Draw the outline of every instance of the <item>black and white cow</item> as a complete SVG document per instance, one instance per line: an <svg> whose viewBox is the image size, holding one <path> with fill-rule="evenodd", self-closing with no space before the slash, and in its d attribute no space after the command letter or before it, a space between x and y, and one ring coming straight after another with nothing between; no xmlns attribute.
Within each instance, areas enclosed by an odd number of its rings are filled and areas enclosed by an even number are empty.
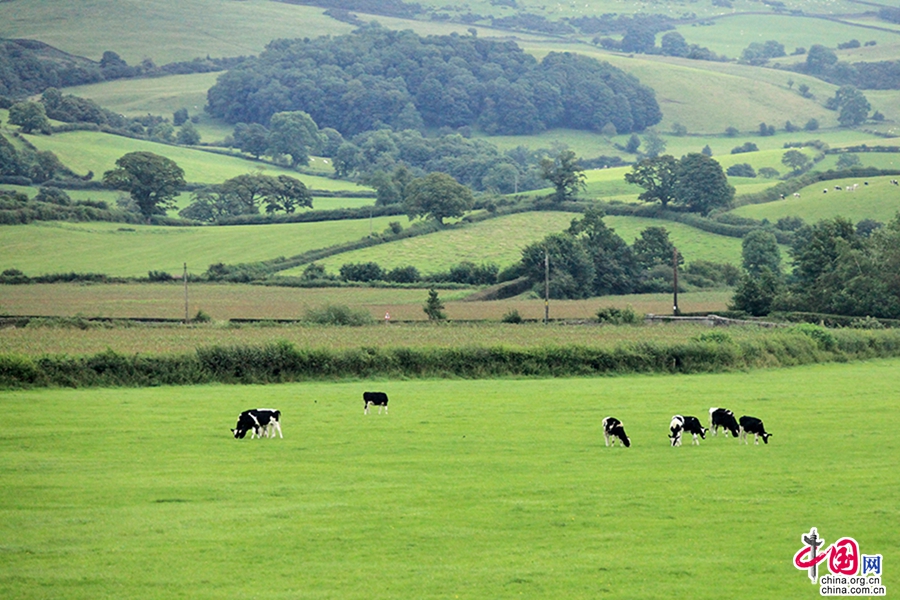
<svg viewBox="0 0 900 600"><path fill-rule="evenodd" d="M247 432L251 432L251 438L274 437L277 430L279 437L283 438L280 422L281 411L274 409L251 409L241 413L238 418L236 428L231 430L236 439L243 439Z"/></svg>
<svg viewBox="0 0 900 600"><path fill-rule="evenodd" d="M388 397L386 393L380 392L363 392L364 406L364 414L368 414L370 404L371 405L379 406L379 414L381 414L382 407L384 408L385 414L387 414L388 406Z"/></svg>
<svg viewBox="0 0 900 600"><path fill-rule="evenodd" d="M691 433L693 439L692 444L699 445L698 435L705 440L705 434L708 429L703 427L700 422L696 417L690 416L674 415L670 424L670 434L669 436L672 441L672 446L680 446L682 441L682 436L684 432Z"/></svg>
<svg viewBox="0 0 900 600"><path fill-rule="evenodd" d="M710 419L710 425L709 429L715 437L717 434L718 428L721 427L731 432L733 437L738 437L739 433L739 426L733 412L727 409L714 407L709 409Z"/></svg>
<svg viewBox="0 0 900 600"><path fill-rule="evenodd" d="M615 418L610 416L603 419L602 424L605 441L608 448L610 445L614 446L617 437L625 447L630 447L630 440L626 434L622 422Z"/></svg>
<svg viewBox="0 0 900 600"><path fill-rule="evenodd" d="M766 445L768 439L772 434L765 431L763 421L757 418L745 415L740 418L740 435L746 445L747 443L747 434L750 433L754 434L755 444L758 445L758 440L761 435Z"/></svg>

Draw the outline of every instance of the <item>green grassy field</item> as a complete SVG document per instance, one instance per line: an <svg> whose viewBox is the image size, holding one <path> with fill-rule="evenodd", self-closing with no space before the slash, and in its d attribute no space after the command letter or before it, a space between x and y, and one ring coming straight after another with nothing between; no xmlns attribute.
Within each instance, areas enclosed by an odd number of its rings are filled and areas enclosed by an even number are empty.
<svg viewBox="0 0 900 600"><path fill-rule="evenodd" d="M98 179L105 171L115 168L115 161L127 152L146 151L165 156L176 162L185 172L185 180L195 183L218 183L238 175L256 172L271 175L285 174L300 179L310 188L329 190L361 190L355 183L314 175L301 174L294 170L278 167L268 163L243 159L235 156L226 156L180 146L169 145L96 132L78 131L49 136L35 135L25 136L40 150L49 150L54 152L62 162L79 174L84 174L92 170Z"/></svg>
<svg viewBox="0 0 900 600"><path fill-rule="evenodd" d="M34 222L28 225L0 226L0 264L5 268L16 268L32 276L48 273L74 272L91 272L119 276L145 276L150 269L179 275L186 261L194 273L205 271L210 264L221 262L231 264L258 261L299 254L310 250L360 239L368 235L372 227L376 233L385 230L396 217L379 217L370 219L251 226L165 227L103 223Z"/></svg>
<svg viewBox="0 0 900 600"><path fill-rule="evenodd" d="M0 444L4 485L0 494L0 594L8 598L392 598L721 598L812 598L819 592L792 563L802 535L815 526L828 544L845 535L857 539L862 553L894 556L897 546L891 525L897 521L897 413L892 400L900 391L900 360L883 361L716 375L623 377L555 380L347 382L292 385L2 392L0 407L30 426L8 428ZM693 414L704 420L711 405L761 417L774 435L768 445L747 446L721 436L678 448L668 447L667 428L672 414ZM269 405L281 409L284 440L237 440L228 432L240 410ZM607 414L623 420L633 447L605 448L599 423ZM390 415L362 415L361 391L385 390L391 397ZM883 583L892 591L900 581L888 561Z"/></svg>
<svg viewBox="0 0 900 600"><path fill-rule="evenodd" d="M892 177L878 177L868 179L870 185L866 186L861 178L849 178L822 182L799 190L800 198L791 197L771 203L741 206L731 212L737 215L757 219L766 218L773 222L785 216L798 216L811 223L819 220L841 216L857 222L863 219L873 219L883 222L893 219L900 210L900 189L889 183ZM852 192L834 190L835 186L846 187L857 183L858 188ZM825 188L829 189L828 193L822 193Z"/></svg>
<svg viewBox="0 0 900 600"><path fill-rule="evenodd" d="M38 39L65 51L99 61L104 51L113 49L130 64L138 64L145 58L151 58L157 65L208 56L225 57L258 54L271 39L300 37L307 35L343 34L352 31L353 27L325 16L323 9L262 0L231 1L224 5L214 0L190 0L173 4L164 0L127 0L119 2L96 0L74 4L63 0L42 0L35 2L0 3L0 37Z"/></svg>
<svg viewBox="0 0 900 600"><path fill-rule="evenodd" d="M683 35L689 44L698 44L734 59L740 58L742 51L752 42L763 43L769 40L775 40L783 45L787 54L791 54L797 47L808 48L815 44L825 44L833 48L837 45L837 41L844 42L855 38L862 42L873 40L877 42L876 48L891 48L895 56L900 38L895 34L869 27L817 18L779 14L745 14L718 19L710 26L681 26L675 29ZM888 28L890 24L876 19L865 24ZM842 4L848 12L856 12L849 3L826 3L819 4ZM808 13L819 12L804 3L803 10ZM792 57L784 57L773 62L790 63ZM829 45L825 40L837 40ZM805 60L805 55L801 55L799 60ZM851 60L862 60L858 56ZM840 60L848 60L843 55Z"/></svg>
<svg viewBox="0 0 900 600"><path fill-rule="evenodd" d="M536 212L515 214L485 221L460 229L453 229L334 255L317 262L334 274L346 263L377 262L382 268L389 269L410 265L416 266L423 274L446 270L464 260L477 263L492 262L503 268L521 259L521 250L527 245L539 241L549 234L563 231L568 228L572 220L579 218L578 214L559 212ZM671 240L682 250L687 261L698 260L740 263L741 239L712 234L680 223L646 218L607 216L605 222L630 245L646 227L663 226L669 231ZM305 267L299 267L280 273L284 275L299 275Z"/></svg>

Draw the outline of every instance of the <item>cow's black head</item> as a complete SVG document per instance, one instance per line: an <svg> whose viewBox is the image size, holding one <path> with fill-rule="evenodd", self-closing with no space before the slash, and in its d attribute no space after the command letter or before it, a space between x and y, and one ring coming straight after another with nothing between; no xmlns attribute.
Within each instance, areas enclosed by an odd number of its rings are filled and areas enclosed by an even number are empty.
<svg viewBox="0 0 900 600"><path fill-rule="evenodd" d="M245 429L231 429L235 439L243 439L248 431Z"/></svg>

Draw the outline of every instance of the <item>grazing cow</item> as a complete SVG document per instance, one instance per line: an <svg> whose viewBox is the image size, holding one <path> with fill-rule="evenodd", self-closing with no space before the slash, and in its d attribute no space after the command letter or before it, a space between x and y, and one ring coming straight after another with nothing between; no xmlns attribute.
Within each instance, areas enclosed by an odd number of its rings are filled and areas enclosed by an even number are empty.
<svg viewBox="0 0 900 600"><path fill-rule="evenodd" d="M610 416L603 419L602 424L606 445L608 448L610 445L614 446L617 437L625 447L630 447L630 440L626 434L622 422L615 418Z"/></svg>
<svg viewBox="0 0 900 600"><path fill-rule="evenodd" d="M823 194L827 194L828 190L827 189L823 189Z"/></svg>
<svg viewBox="0 0 900 600"><path fill-rule="evenodd" d="M379 414L381 414L382 407L384 408L385 414L387 414L388 404L388 396L382 392L364 392L363 396L364 402L364 414L368 414L370 404L371 405L379 406Z"/></svg>
<svg viewBox="0 0 900 600"><path fill-rule="evenodd" d="M231 430L236 439L243 439L248 431L252 431L251 438L274 437L277 430L279 437L283 438L282 431L280 425L280 411L273 409L251 409L241 413L238 418L236 428Z"/></svg>
<svg viewBox="0 0 900 600"><path fill-rule="evenodd" d="M709 429L715 437L717 434L718 428L721 427L731 432L733 437L739 437L739 426L733 412L727 409L714 407L709 409L710 419L710 425Z"/></svg>
<svg viewBox="0 0 900 600"><path fill-rule="evenodd" d="M702 426L698 418L691 416L674 415L670 424L670 438L672 441L672 446L681 446L683 432L691 433L693 439L692 444L699 445L698 435L705 440L705 433L709 430Z"/></svg>
<svg viewBox="0 0 900 600"><path fill-rule="evenodd" d="M799 198L801 197L799 193L794 193L793 196L795 198Z"/></svg>
<svg viewBox="0 0 900 600"><path fill-rule="evenodd" d="M835 186L835 188L833 188L837 191L842 191L842 187L840 186Z"/></svg>
<svg viewBox="0 0 900 600"><path fill-rule="evenodd" d="M755 444L758 445L758 440L761 435L766 445L769 437L773 434L766 432L762 420L749 416L742 416L740 419L740 435L746 445L747 443L747 434L750 433L754 434Z"/></svg>

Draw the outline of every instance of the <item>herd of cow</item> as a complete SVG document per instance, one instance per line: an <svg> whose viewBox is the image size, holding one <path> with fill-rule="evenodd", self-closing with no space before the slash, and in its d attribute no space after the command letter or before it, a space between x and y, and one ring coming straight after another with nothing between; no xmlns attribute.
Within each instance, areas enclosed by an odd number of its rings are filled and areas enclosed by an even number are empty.
<svg viewBox="0 0 900 600"><path fill-rule="evenodd" d="M274 437L276 432L280 438L283 438L280 422L281 412L275 409L259 408L243 411L238 417L236 427L231 430L235 439L243 439L247 433L251 433L251 438ZM380 415L383 407L385 414L388 409L388 395L382 392L364 392L363 396L364 402L364 414L368 414L370 406L378 406Z"/></svg>
<svg viewBox="0 0 900 600"><path fill-rule="evenodd" d="M727 409L714 407L709 410L709 428L703 427L699 419L693 416L687 416L677 415L673 416L669 426L669 437L672 446L680 446L684 433L690 433L695 444L699 445L699 438L704 439L707 432L711 431L713 435L717 435L719 428L729 431L733 437L739 437L747 444L748 435L753 433L756 446L761 436L766 445L772 433L766 432L762 420L746 415L736 419L734 413ZM614 445L617 438L625 447L630 447L631 443L630 439L625 432L622 422L613 417L605 417L602 422L605 441L607 446Z"/></svg>
<svg viewBox="0 0 900 600"><path fill-rule="evenodd" d="M699 438L704 439L707 432L711 431L714 436L718 434L719 428L729 431L733 437L739 437L747 444L749 434L753 434L756 446L761 436L766 445L772 433L766 432L762 420L746 415L736 419L734 413L726 408L709 408L709 428L703 427L699 419L693 416L674 415L669 426L669 437L672 446L681 446L684 433L691 433L694 444L699 445ZM276 433L283 439L280 423L281 414L278 409L249 409L240 414L235 428L231 430L236 439L243 439L247 433L251 433L251 438L274 437ZM617 439L626 447L630 447L631 443L620 420L610 416L603 419L602 425L606 446L614 445ZM364 414L368 414L370 406L378 406L380 415L383 407L385 414L388 408L388 395L382 392L363 392Z"/></svg>

